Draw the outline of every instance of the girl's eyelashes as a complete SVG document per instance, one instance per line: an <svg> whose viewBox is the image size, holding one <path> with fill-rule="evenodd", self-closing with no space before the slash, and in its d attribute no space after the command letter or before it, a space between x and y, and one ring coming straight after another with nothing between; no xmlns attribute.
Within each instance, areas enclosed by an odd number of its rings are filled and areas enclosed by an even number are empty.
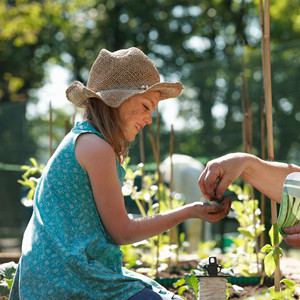
<svg viewBox="0 0 300 300"><path fill-rule="evenodd" d="M144 104L143 105L146 110L150 110L149 107Z"/></svg>

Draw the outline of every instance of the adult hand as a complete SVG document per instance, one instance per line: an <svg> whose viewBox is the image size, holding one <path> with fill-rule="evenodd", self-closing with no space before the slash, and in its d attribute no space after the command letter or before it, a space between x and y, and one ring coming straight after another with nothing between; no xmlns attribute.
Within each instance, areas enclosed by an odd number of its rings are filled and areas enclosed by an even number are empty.
<svg viewBox="0 0 300 300"><path fill-rule="evenodd" d="M206 203L200 202L196 202L192 204L194 207L194 213L195 213L194 217L202 219L211 223L215 223L227 216L230 210L231 206L232 197L226 197L218 204L214 205Z"/></svg>
<svg viewBox="0 0 300 300"><path fill-rule="evenodd" d="M243 162L246 156L245 154L241 153L236 153L232 154L228 154L208 162L205 169L199 178L198 183L203 194L210 200L221 200L222 196L226 190L228 186L240 176L244 169ZM217 185L218 180L219 184Z"/></svg>
<svg viewBox="0 0 300 300"><path fill-rule="evenodd" d="M296 224L296 225L289 227L283 228L284 233L288 234L288 236L284 236L284 239L289 246L300 248L300 224Z"/></svg>

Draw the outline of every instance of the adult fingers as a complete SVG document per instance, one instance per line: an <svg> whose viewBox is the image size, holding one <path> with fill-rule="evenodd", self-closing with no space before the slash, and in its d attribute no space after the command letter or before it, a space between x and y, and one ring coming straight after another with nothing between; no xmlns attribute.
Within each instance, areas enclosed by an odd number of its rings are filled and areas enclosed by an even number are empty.
<svg viewBox="0 0 300 300"><path fill-rule="evenodd" d="M215 196L217 200L222 199L223 195L226 191L228 187L234 180L233 181L231 177L224 175L220 180L220 181L216 187Z"/></svg>
<svg viewBox="0 0 300 300"><path fill-rule="evenodd" d="M206 204L208 207L209 213L214 214L221 213L219 212L229 211L231 206L232 198L232 196L230 196L225 198L221 201L217 203L219 203L218 205L214 205Z"/></svg>
<svg viewBox="0 0 300 300"><path fill-rule="evenodd" d="M300 248L300 233L296 233L298 234L287 235L289 236L284 237L285 242L289 245L293 247L295 247Z"/></svg>
<svg viewBox="0 0 300 300"><path fill-rule="evenodd" d="M200 176L198 182L200 188L204 196L210 200L216 199L215 198L215 193L217 182L219 178L219 171L208 165L201 175Z"/></svg>
<svg viewBox="0 0 300 300"><path fill-rule="evenodd" d="M300 224L296 224L296 225L288 227L283 228L283 232L290 235L300 233Z"/></svg>

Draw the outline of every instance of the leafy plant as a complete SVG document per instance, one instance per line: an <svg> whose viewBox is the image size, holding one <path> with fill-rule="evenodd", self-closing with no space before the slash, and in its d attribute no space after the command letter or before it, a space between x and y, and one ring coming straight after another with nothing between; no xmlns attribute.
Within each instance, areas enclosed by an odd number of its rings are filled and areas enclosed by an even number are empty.
<svg viewBox="0 0 300 300"><path fill-rule="evenodd" d="M35 158L30 158L30 160L32 164L32 166L23 165L20 169L25 170L25 172L22 176L22 180L18 180L18 183L22 184L24 186L29 188L29 191L27 195L27 200L31 200L33 199L37 184L45 166L43 164L39 165L38 164Z"/></svg>
<svg viewBox="0 0 300 300"><path fill-rule="evenodd" d="M260 215L259 202L255 199L251 199L251 193L250 186L246 184L243 188L237 185L231 185L228 189L236 193L240 201L232 201L232 208L235 213L236 219L240 225L237 230L241 234L237 237L231 238L233 245L231 250L226 254L226 258L222 262L223 267L232 267L239 273L245 276L256 276L259 272L259 261L263 259L264 256L256 250L257 238L265 229L264 224L260 224Z"/></svg>
<svg viewBox="0 0 300 300"><path fill-rule="evenodd" d="M179 194L175 193L171 195L169 188L167 188L165 184L158 182L158 173L143 175L143 164L139 164L135 171L128 167L129 159L128 157L123 166L126 168L126 173L122 191L124 196L129 196L136 204L142 217L151 216L159 212L163 212L182 206L184 203L183 198ZM170 258L175 258L178 253L179 244L170 243L170 236L167 234L161 234L159 238L159 244L157 241L157 237L153 237L138 243L121 247L124 255L123 260L128 268L134 266L134 261L133 256L136 260L136 264L149 266L149 268L140 268L136 271L146 273L150 277L155 275L155 267L157 263L157 259L161 262L160 267L160 271L169 267L168 262ZM140 189L134 184L136 176L142 176L142 185ZM157 258L157 247L159 247L159 257ZM184 234L180 236L184 238ZM178 240L182 242L182 238ZM158 204L158 198L160 199Z"/></svg>
<svg viewBox="0 0 300 300"><path fill-rule="evenodd" d="M270 244L266 244L261 250L261 252L266 253L268 253L267 254L264 259L264 265L265 271L267 276L271 276L275 271L276 268L278 264L278 256L282 256L283 251L281 250L283 249L276 245L278 245L282 242L282 238L278 230L277 223L273 224L269 232L270 239L271 241L271 246Z"/></svg>
<svg viewBox="0 0 300 300"><path fill-rule="evenodd" d="M6 299L6 297L8 297L10 290L12 286L14 276L17 268L17 264L13 262L8 262L10 263L5 263L0 265L0 296L5 297L4 299Z"/></svg>
<svg viewBox="0 0 300 300"><path fill-rule="evenodd" d="M248 300L289 300L298 299L294 297L293 296L293 295L297 287L297 285L292 281L285 279L281 279L280 283L285 285L286 287L279 292L276 292L274 286L261 292L260 294L245 298Z"/></svg>

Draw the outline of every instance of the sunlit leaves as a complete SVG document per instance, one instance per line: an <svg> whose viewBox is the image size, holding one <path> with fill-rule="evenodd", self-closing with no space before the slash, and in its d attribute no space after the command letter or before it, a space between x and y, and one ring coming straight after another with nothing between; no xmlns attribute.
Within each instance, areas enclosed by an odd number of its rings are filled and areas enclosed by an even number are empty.
<svg viewBox="0 0 300 300"><path fill-rule="evenodd" d="M278 246L281 241L282 241L282 237L280 235L278 230L277 223L276 223L274 224L273 224L269 232L270 239L271 241L271 245L269 244L264 245L260 252L267 253L267 254L264 259L264 266L267 276L271 276L275 271L278 264L278 260L282 255L282 249Z"/></svg>
<svg viewBox="0 0 300 300"><path fill-rule="evenodd" d="M14 45L18 47L22 46L25 44L33 44L37 42L37 36L41 29L45 24L43 19L41 15L42 13L42 7L41 3L32 1L16 1L16 5L9 5L3 1L0 5L0 28L3 30L0 30L0 39L5 40L13 40Z"/></svg>

